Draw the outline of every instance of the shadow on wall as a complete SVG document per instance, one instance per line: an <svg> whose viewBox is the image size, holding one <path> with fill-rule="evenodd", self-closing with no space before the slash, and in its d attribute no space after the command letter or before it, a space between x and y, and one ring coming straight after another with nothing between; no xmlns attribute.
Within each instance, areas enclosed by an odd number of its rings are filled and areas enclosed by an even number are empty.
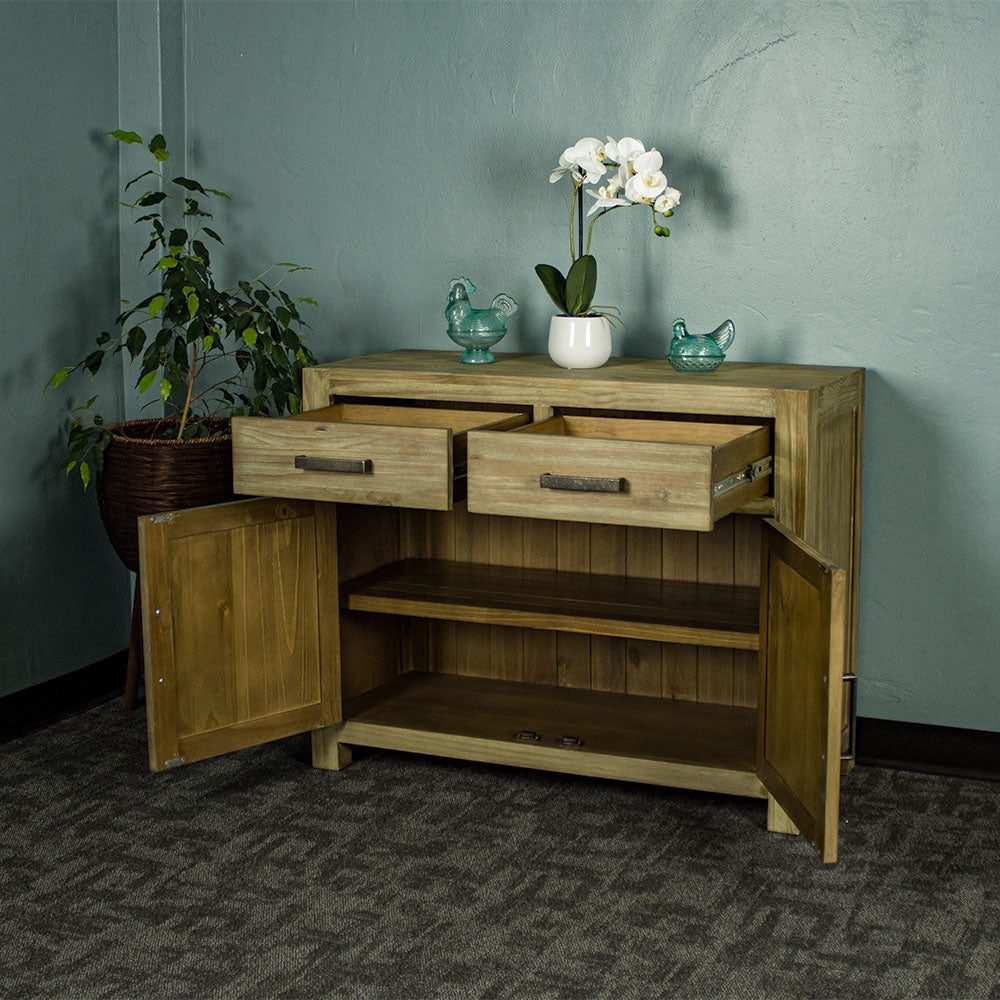
<svg viewBox="0 0 1000 1000"><path fill-rule="evenodd" d="M675 248L670 239L664 240L644 231L642 235L647 236L640 258L641 276L635 300L630 304L629 313L640 320L629 324L629 329L615 339L621 346L615 350L617 354L640 357L664 357L669 346L672 324L678 315L663 315L661 303L670 300L671 268L664 262L664 256L682 250L682 244ZM732 230L735 207L733 196L726 184L723 171L716 165L696 155L670 157L664 168L671 183L676 179L683 178L680 214L684 211L685 198L697 204L705 216L702 222L723 233ZM671 244L665 248L658 245L661 241ZM720 315L714 325L727 317ZM714 327L706 327L701 334ZM649 225L647 216L643 225Z"/></svg>
<svg viewBox="0 0 1000 1000"><path fill-rule="evenodd" d="M109 418L120 416L122 399L121 365L114 363L93 382L87 373L46 392L44 388L53 371L86 357L101 329L109 329L118 308L116 160L95 132L90 139L102 149L100 178L96 186L92 221L63 226L58 218L38 234L38 245L48 258L48 276L38 282L45 294L21 321L32 334L12 341L11 361L0 374L0 415L15 431L4 451L8 487L0 518L0 545L5 556L0 603L6 617L0 640L0 694L82 667L120 649L128 626L128 578L105 538L92 490L85 496L77 474L68 477L58 468L65 456L65 433L70 409L100 392L103 413Z"/></svg>

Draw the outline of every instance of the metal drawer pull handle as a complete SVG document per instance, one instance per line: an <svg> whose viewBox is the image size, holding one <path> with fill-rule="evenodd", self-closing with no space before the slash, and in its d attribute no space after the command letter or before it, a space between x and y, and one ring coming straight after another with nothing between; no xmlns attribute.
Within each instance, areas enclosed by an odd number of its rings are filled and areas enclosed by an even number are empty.
<svg viewBox="0 0 1000 1000"><path fill-rule="evenodd" d="M559 741L560 745L567 747L578 747L583 745L583 741L576 736L562 736Z"/></svg>
<svg viewBox="0 0 1000 1000"><path fill-rule="evenodd" d="M372 459L347 459L312 457L304 455L299 455L294 457L294 468L311 471L369 474L372 472Z"/></svg>
<svg viewBox="0 0 1000 1000"><path fill-rule="evenodd" d="M540 475L539 483L540 488L559 490L585 492L618 493L628 492L628 480L624 478L598 478L554 475L546 473Z"/></svg>
<svg viewBox="0 0 1000 1000"><path fill-rule="evenodd" d="M517 733L516 737L519 741L526 742L537 742L541 739L537 732L529 730L522 730Z"/></svg>

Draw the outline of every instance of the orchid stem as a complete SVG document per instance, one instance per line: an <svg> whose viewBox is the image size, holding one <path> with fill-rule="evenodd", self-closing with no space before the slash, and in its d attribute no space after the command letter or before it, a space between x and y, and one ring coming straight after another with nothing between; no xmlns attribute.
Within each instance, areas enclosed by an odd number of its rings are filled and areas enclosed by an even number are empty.
<svg viewBox="0 0 1000 1000"><path fill-rule="evenodd" d="M576 200L574 196L571 200L569 231L569 235L571 255L571 261L576 261L576 250L574 238L574 216L576 204Z"/></svg>

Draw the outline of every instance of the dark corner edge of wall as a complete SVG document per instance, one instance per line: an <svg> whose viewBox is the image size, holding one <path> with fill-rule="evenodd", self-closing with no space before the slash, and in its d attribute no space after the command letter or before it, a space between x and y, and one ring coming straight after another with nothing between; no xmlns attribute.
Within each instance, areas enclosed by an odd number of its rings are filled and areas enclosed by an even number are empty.
<svg viewBox="0 0 1000 1000"><path fill-rule="evenodd" d="M995 732L859 717L857 721L857 763L862 766L873 766L976 779L1000 781L1000 732Z"/></svg>
<svg viewBox="0 0 1000 1000"><path fill-rule="evenodd" d="M111 699L123 693L128 650L122 650L104 659L72 672L10 694L0 698L0 743L19 737L76 712Z"/></svg>

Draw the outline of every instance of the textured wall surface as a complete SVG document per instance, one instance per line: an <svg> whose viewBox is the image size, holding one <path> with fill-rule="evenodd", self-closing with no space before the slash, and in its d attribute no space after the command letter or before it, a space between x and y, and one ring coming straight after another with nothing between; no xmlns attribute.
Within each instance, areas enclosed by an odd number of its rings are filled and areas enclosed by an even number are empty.
<svg viewBox="0 0 1000 1000"><path fill-rule="evenodd" d="M994 319L999 306L995 178L1000 80L988 72L1000 44L1000 5L994 3L704 2L191 3L186 7L187 119L192 156L211 181L236 194L227 224L240 268L288 258L316 268L299 283L323 303L313 334L317 354L329 358L395 347L448 348L441 316L448 279L465 273L490 297L502 288L523 306L502 349L543 351L550 307L531 270L539 260L567 265L567 190L546 180L562 148L583 135L634 135L663 150L667 175L684 196L668 240L655 240L640 212L621 211L602 221L593 244L600 266L598 301L620 305L630 329L614 345L618 354L660 355L672 320L682 314L693 329L709 329L729 315L736 323L735 359L862 365L869 369L862 608L860 711L868 716L1000 730L1000 615L1000 427L993 402L1000 370Z"/></svg>
<svg viewBox="0 0 1000 1000"><path fill-rule="evenodd" d="M56 471L67 410L101 391L104 415L114 418L122 412L121 370L104 373L92 386L88 377L43 394L41 390L54 370L87 354L99 330L109 327L117 311L118 255L115 210L117 162L100 133L114 126L117 114L116 12L114 3L6 3L0 4L0 130L5 138L0 148L0 203L5 237L0 242L0 265L4 318L0 333L0 423L5 429L0 446L3 473L0 494L0 696L63 674L115 653L127 644L129 613L128 577L104 536L92 490L84 496L78 480Z"/></svg>
<svg viewBox="0 0 1000 1000"><path fill-rule="evenodd" d="M859 711L873 717L1000 730L1000 684L995 667L1000 628L995 596L1000 592L1000 427L993 404L1000 370L994 320L1000 301L995 263L1000 245L993 181L1000 138L1000 82L992 68L1000 41L1000 3L962 2L619 2L468 0L457 2L206 2L145 4L124 1L119 66L123 125L147 131L165 121L173 149L185 145L192 174L235 195L215 222L227 239L231 272L255 273L273 260L293 260L314 267L290 287L323 303L313 320L313 349L325 359L396 347L449 348L442 315L448 279L465 273L490 297L502 288L522 304L501 350L543 351L550 307L531 270L538 261L567 265L567 190L546 180L562 148L583 135L634 135L663 150L668 178L684 195L668 241L654 239L640 212L618 211L599 225L594 246L600 265L598 301L621 306L630 331L616 336L616 354L660 355L676 315L703 331L731 315L738 327L733 359L863 365L869 369ZM105 87L107 39L83 34L64 60L85 51L92 74L66 100ZM23 313L56 330L52 302L37 295ZM72 286L91 274L90 254L56 274ZM31 173L26 161L44 139L32 137L11 170ZM5 508L0 529L28 538ZM39 372L18 376L17 393L36 383ZM47 495L43 510L65 512ZM98 155L86 144L86 170ZM91 107L77 121L96 121Z"/></svg>

